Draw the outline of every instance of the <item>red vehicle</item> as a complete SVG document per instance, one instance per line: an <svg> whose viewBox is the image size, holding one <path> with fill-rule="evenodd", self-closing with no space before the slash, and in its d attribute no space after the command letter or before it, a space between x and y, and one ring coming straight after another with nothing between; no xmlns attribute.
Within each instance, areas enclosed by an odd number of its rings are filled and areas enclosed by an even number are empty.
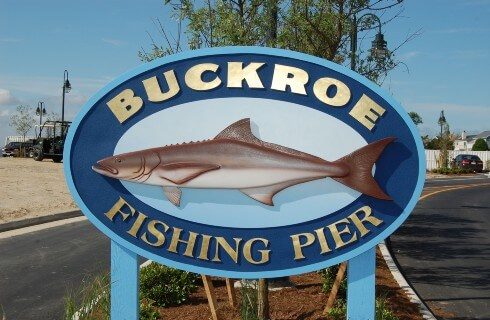
<svg viewBox="0 0 490 320"><path fill-rule="evenodd" d="M483 162L478 156L469 154L462 154L457 156L456 156L451 163L451 167L453 168L466 169L477 172L482 172L483 170Z"/></svg>

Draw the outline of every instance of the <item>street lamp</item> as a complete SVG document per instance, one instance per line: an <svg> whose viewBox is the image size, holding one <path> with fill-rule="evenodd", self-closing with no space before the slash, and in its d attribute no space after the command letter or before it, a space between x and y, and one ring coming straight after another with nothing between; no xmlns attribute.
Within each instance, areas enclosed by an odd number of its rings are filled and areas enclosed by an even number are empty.
<svg viewBox="0 0 490 320"><path fill-rule="evenodd" d="M46 115L46 109L44 107L44 102L40 101L38 102L38 106L36 110L36 116L37 114L40 118L39 123L40 127L42 124L42 119L43 115Z"/></svg>
<svg viewBox="0 0 490 320"><path fill-rule="evenodd" d="M68 79L68 71L66 70L64 70L64 74L63 85L62 90L63 88L62 97L62 119L61 117L62 125L61 123L62 129L62 136L64 136L66 127L64 123L64 111L65 97L65 93L69 93L71 89L71 85Z"/></svg>
<svg viewBox="0 0 490 320"><path fill-rule="evenodd" d="M370 13L367 13L357 18L355 13L351 21L351 64L351 69L356 71L356 61L357 43L358 23L363 19L369 17L377 21L378 25L378 32L376 35L374 40L372 41L371 54L375 59L379 61L384 59L390 54L387 48L387 43L384 39L384 35L382 34L381 29L382 24L380 18L374 14Z"/></svg>
<svg viewBox="0 0 490 320"><path fill-rule="evenodd" d="M446 123L446 119L444 115L444 110L441 110L440 116L438 120L438 124L439 124L441 129L440 134L440 135L442 139L443 132L443 128Z"/></svg>

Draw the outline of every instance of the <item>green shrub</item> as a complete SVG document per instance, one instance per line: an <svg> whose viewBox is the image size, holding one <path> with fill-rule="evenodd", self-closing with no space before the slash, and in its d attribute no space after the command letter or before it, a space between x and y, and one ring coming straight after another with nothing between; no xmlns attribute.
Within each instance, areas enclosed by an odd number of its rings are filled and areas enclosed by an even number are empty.
<svg viewBox="0 0 490 320"><path fill-rule="evenodd" d="M488 151L489 149L487 144L484 138L478 138L475 142L473 146L472 147L472 151Z"/></svg>
<svg viewBox="0 0 490 320"><path fill-rule="evenodd" d="M469 169L453 168L437 168L439 169L435 169L431 170L432 173L443 174L447 175L448 174L468 174L473 173L473 171Z"/></svg>
<svg viewBox="0 0 490 320"><path fill-rule="evenodd" d="M140 303L140 307L139 320L156 320L160 319L160 314L156 308L153 306L154 302L152 301L147 300L143 299Z"/></svg>
<svg viewBox="0 0 490 320"><path fill-rule="evenodd" d="M196 281L198 278L197 274L182 271L164 266L156 263L151 263L151 264L141 269L140 278L140 292L143 298L153 301L155 305L160 307L173 306L178 306L187 300L190 294L196 290Z"/></svg>
<svg viewBox="0 0 490 320"><path fill-rule="evenodd" d="M340 265L335 265L337 266L332 266L328 268L321 271L322 279L323 279L322 290L325 294L329 294L335 281L339 268ZM337 294L337 298L345 299L346 298L347 286L347 281L345 276L342 281Z"/></svg>
<svg viewBox="0 0 490 320"><path fill-rule="evenodd" d="M377 298L375 306L375 320L399 320L388 307L385 299ZM338 299L333 307L329 310L327 314L329 319L334 320L342 320L346 319L347 307L345 299Z"/></svg>
<svg viewBox="0 0 490 320"><path fill-rule="evenodd" d="M240 317L241 320L259 320L258 315L258 295L256 282L255 285L250 281L246 280L247 281L241 281L241 294Z"/></svg>

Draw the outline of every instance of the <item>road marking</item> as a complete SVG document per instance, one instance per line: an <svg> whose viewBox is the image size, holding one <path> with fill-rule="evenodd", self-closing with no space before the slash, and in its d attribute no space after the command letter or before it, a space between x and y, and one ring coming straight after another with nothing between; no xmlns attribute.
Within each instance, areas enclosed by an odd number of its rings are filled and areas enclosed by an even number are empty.
<svg viewBox="0 0 490 320"><path fill-rule="evenodd" d="M425 180L428 181L432 181L436 182L441 181L454 181L473 180L487 180L490 176L488 177L485 175L476 177L460 178L436 178Z"/></svg>
<svg viewBox="0 0 490 320"><path fill-rule="evenodd" d="M463 185L455 187L453 187L441 190L435 191L420 197L418 201L423 200L428 197L432 196L436 194L448 191L454 190L467 188L479 186L483 186L490 185L490 183L485 183L481 184L477 184Z"/></svg>
<svg viewBox="0 0 490 320"><path fill-rule="evenodd" d="M88 219L84 216L79 216L81 217L77 217L66 219L60 220L46 223L27 227L13 230L7 231L0 233L0 239L4 239L29 233L42 230L56 227L64 225L84 221Z"/></svg>

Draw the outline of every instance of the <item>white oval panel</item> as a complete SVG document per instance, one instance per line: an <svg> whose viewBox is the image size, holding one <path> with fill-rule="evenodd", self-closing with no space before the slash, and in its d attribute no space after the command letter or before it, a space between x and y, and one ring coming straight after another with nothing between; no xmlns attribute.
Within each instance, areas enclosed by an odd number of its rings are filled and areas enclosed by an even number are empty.
<svg viewBox="0 0 490 320"><path fill-rule="evenodd" d="M250 118L254 135L263 140L285 146L332 161L342 157L367 144L360 134L341 121L322 112L296 104L276 100L236 97L204 100L182 104L160 111L140 121L128 130L117 143L114 154L118 154L179 143L213 138L222 130L235 121L245 118ZM182 219L209 225L238 228L262 228L289 225L310 221L332 213L346 206L358 198L361 194L329 178L301 184L285 189L274 196L274 207L267 206L252 199L237 190L219 189L198 189L182 188L181 207L176 207L167 200L161 187L125 181L121 181L125 188L141 201L158 210Z"/></svg>

